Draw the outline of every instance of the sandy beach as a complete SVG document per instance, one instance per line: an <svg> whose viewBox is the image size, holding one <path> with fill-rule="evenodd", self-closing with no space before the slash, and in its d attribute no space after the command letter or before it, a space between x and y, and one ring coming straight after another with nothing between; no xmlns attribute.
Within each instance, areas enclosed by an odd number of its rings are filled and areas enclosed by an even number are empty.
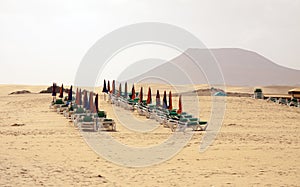
<svg viewBox="0 0 300 187"><path fill-rule="evenodd" d="M48 108L52 98L50 94L36 94L47 86L26 86L0 85L0 92L0 143L0 186L299 186L300 180L300 149L299 145L300 137L300 129L299 125L300 115L300 108L289 107L250 98L234 97L228 97L226 103L226 110L222 127L213 144L203 153L198 152L203 135L207 132L196 132L188 143L177 155L165 162L154 166L138 168L129 168L111 163L95 153L86 143L74 125L61 115ZM117 132L107 132L118 141L135 146L149 146L163 141L172 134L171 130L158 125L154 131L143 133L132 132L118 122L112 106L106 102L100 101L100 107L108 112L109 117L116 119L117 127ZM209 120L211 107L210 98L202 95L199 99L200 111L200 119ZM30 90L33 94L7 95L15 90ZM243 88L231 87L232 91L252 90L252 88ZM192 108L189 103L184 103L184 109ZM272 92L276 92L276 87L271 87ZM177 104L178 98L174 98L174 104ZM153 121L154 125L158 123Z"/></svg>

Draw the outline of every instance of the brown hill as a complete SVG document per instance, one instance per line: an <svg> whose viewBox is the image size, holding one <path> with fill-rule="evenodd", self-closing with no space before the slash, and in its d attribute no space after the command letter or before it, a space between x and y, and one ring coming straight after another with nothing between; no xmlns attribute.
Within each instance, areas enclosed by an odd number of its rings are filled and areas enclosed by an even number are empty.
<svg viewBox="0 0 300 187"><path fill-rule="evenodd" d="M205 49L189 49L175 58L143 73L130 80L130 82L140 82L141 79L144 82L152 82L178 84L208 84L207 78L209 79L210 83L217 84L221 83L222 78L218 72L218 67L213 62L215 58L218 63L224 78L225 85L247 86L285 85L294 86L300 84L300 70L290 69L276 64L270 60L254 52L235 48L229 48L227 49L213 49L209 50ZM128 68L135 68L137 72L144 67L142 63L138 63ZM213 56L210 55L210 51L213 55ZM123 79L127 77L124 75Z"/></svg>

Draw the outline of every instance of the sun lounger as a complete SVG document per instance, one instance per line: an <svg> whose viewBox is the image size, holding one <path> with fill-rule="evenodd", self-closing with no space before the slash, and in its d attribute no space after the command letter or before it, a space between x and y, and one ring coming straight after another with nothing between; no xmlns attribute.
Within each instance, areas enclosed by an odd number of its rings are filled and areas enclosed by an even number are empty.
<svg viewBox="0 0 300 187"><path fill-rule="evenodd" d="M72 114L71 119L74 123L74 125L77 125L78 119L82 116L83 116L87 114L85 109L83 108L77 108L76 110L75 108L73 115Z"/></svg>
<svg viewBox="0 0 300 187"><path fill-rule="evenodd" d="M155 119L155 117L156 113L155 115L156 106L151 104L152 105L147 105L146 114L145 113L146 118L151 119Z"/></svg>
<svg viewBox="0 0 300 187"><path fill-rule="evenodd" d="M136 103L137 105L137 101L136 100L128 99L127 102L125 109L130 110L132 110L132 112L135 108Z"/></svg>
<svg viewBox="0 0 300 187"><path fill-rule="evenodd" d="M287 105L288 104L286 99L284 98L280 98L277 102L279 103L277 104Z"/></svg>
<svg viewBox="0 0 300 187"><path fill-rule="evenodd" d="M266 100L269 102L275 102L276 104L277 100L278 99L271 97Z"/></svg>
<svg viewBox="0 0 300 187"><path fill-rule="evenodd" d="M193 118L193 116L191 115L185 114L187 113L182 113L182 115L180 115L179 119L177 118L169 118L167 123L167 127L169 127L172 131L173 133L177 129L180 131L185 131L186 128L191 128L195 131L205 131L207 127L208 123L205 121L201 121L197 118Z"/></svg>
<svg viewBox="0 0 300 187"><path fill-rule="evenodd" d="M69 105L67 104L63 104L65 105L59 105L61 106L57 107L57 113L60 114L64 114L64 110L65 112L69 107Z"/></svg>
<svg viewBox="0 0 300 187"><path fill-rule="evenodd" d="M82 130L88 130L97 131L97 127L96 118L94 116L90 115L84 115L86 116L81 116L78 121L78 127Z"/></svg>
<svg viewBox="0 0 300 187"><path fill-rule="evenodd" d="M63 112L63 114L67 119L71 119L72 115L74 114L74 110L78 108L78 105L74 104L73 104L72 105L68 107L68 109Z"/></svg>
<svg viewBox="0 0 300 187"><path fill-rule="evenodd" d="M113 119L103 118L97 118L97 125L99 129L107 130L116 131L116 124L114 120Z"/></svg>
<svg viewBox="0 0 300 187"><path fill-rule="evenodd" d="M294 98L292 99L291 100L288 104L288 106L291 106L298 107L298 103L297 99Z"/></svg>
<svg viewBox="0 0 300 187"><path fill-rule="evenodd" d="M147 107L141 104L140 103L137 107L137 111L139 115L144 116L146 116L147 110L148 110Z"/></svg>
<svg viewBox="0 0 300 187"><path fill-rule="evenodd" d="M107 115L105 111L99 111L98 114L96 121L97 125L97 129L108 130L112 131L116 131L116 124L114 120L113 119L109 119L108 120Z"/></svg>
<svg viewBox="0 0 300 187"><path fill-rule="evenodd" d="M58 99L52 104L52 108L55 110L53 111L57 111L57 107L58 108L65 104L62 99Z"/></svg>
<svg viewBox="0 0 300 187"><path fill-rule="evenodd" d="M191 128L195 131L205 131L207 127L208 123L205 121L199 121L198 118L181 118L179 121L178 126L181 131L185 131L186 128Z"/></svg>

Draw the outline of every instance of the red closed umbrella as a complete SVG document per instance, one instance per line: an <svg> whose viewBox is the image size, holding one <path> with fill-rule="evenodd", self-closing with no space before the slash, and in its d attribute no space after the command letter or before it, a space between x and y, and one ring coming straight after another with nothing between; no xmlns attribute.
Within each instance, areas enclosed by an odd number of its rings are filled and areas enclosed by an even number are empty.
<svg viewBox="0 0 300 187"><path fill-rule="evenodd" d="M132 94L131 99L134 100L135 98L135 90L134 85L133 83L132 90Z"/></svg>
<svg viewBox="0 0 300 187"><path fill-rule="evenodd" d="M139 99L139 103L142 103L143 101L143 87L141 87L140 90Z"/></svg>
<svg viewBox="0 0 300 187"><path fill-rule="evenodd" d="M72 84L69 90L68 97L68 101L72 102L72 92L73 94L72 88Z"/></svg>
<svg viewBox="0 0 300 187"><path fill-rule="evenodd" d="M59 98L63 98L63 90L64 92L63 83L61 87L60 86L60 91Z"/></svg>
<svg viewBox="0 0 300 187"><path fill-rule="evenodd" d="M149 86L148 92L147 99L146 103L149 104L153 103L152 102L151 92L151 88Z"/></svg>
<svg viewBox="0 0 300 187"><path fill-rule="evenodd" d="M181 114L182 112L182 97L180 94L179 99L179 109L177 110L177 114Z"/></svg>

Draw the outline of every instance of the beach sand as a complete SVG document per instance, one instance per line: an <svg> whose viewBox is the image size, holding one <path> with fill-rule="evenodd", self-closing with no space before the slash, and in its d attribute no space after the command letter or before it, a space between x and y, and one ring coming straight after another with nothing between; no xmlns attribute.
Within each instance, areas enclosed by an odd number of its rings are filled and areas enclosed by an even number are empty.
<svg viewBox="0 0 300 187"><path fill-rule="evenodd" d="M37 186L41 185L48 186L300 186L300 149L299 145L300 137L300 108L289 107L250 98L228 97L226 103L226 110L222 127L212 145L203 153L198 152L203 135L207 132L196 132L188 143L177 155L162 163L148 167L136 168L129 168L111 163L95 153L86 143L72 123L62 116L49 109L49 105L52 98L50 94L35 94L7 95L11 92L18 90L29 90L36 93L47 86L24 86L0 85L0 161L0 186ZM146 133L133 132L125 128L116 118L113 107L107 103L100 101L100 107L108 112L108 116L116 119L117 125L117 132L107 132L120 142L135 146L148 146L162 142L172 134L170 129L159 126L153 131ZM209 120L211 107L210 97L199 97L200 115L201 119ZM194 106L190 103L183 103L184 110L191 110ZM232 90L245 90L245 88L232 88ZM177 97L172 104L177 105ZM272 87L272 93L277 88ZM154 126L158 123L153 121ZM144 117L139 117L142 121Z"/></svg>

